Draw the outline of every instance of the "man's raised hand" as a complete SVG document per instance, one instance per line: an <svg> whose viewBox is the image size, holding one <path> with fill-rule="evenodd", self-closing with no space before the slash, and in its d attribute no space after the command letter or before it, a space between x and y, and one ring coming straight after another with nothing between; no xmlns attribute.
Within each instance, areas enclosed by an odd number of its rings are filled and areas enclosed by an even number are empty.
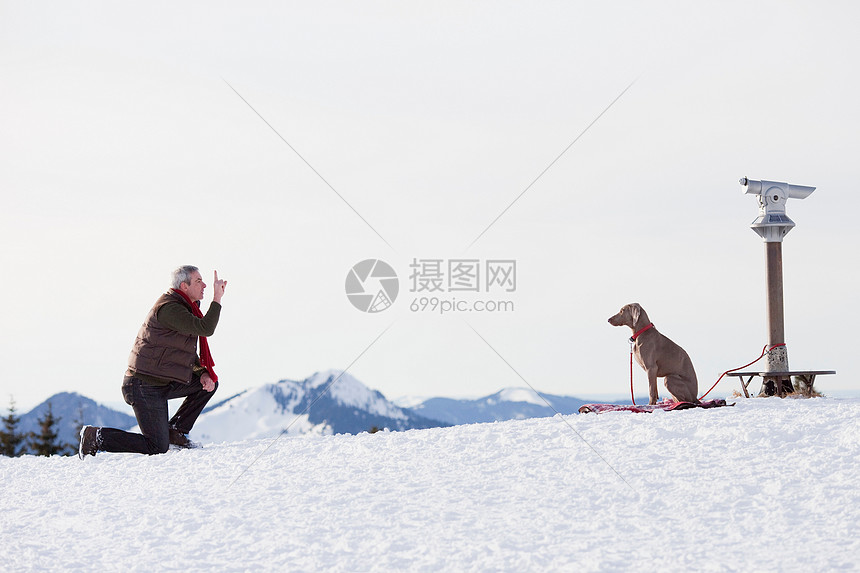
<svg viewBox="0 0 860 573"><path fill-rule="evenodd" d="M213 287L214 291L213 298L214 301L220 303L222 297L226 288L227 282L226 280L219 280L217 270L214 270L214 282Z"/></svg>

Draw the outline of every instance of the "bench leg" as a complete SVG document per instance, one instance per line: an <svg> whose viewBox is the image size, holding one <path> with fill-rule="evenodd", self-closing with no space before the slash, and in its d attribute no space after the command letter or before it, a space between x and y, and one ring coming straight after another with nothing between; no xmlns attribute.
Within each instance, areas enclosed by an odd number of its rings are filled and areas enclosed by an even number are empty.
<svg viewBox="0 0 860 573"><path fill-rule="evenodd" d="M744 377L740 376L739 377L744 395L746 398L750 398L748 391L748 387L754 377L754 375L750 375L746 382L744 382L743 378Z"/></svg>
<svg viewBox="0 0 860 573"><path fill-rule="evenodd" d="M814 391L813 391L815 376L814 374L809 374L807 375L801 375L797 376L802 382L804 386L803 391L803 395L808 398L814 396Z"/></svg>
<svg viewBox="0 0 860 573"><path fill-rule="evenodd" d="M763 377L763 388L767 387L768 382L773 382L774 394L772 395L782 398L795 390L790 377L786 379L779 377Z"/></svg>

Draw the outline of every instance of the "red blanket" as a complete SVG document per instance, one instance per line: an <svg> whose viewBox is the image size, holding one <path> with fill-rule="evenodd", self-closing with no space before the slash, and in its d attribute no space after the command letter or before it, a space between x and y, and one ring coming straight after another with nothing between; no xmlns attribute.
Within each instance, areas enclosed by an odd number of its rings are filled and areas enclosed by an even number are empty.
<svg viewBox="0 0 860 573"><path fill-rule="evenodd" d="M644 412L648 413L658 410L668 411L695 408L712 408L724 406L732 406L735 404L727 404L725 400L721 399L704 401L699 403L685 402L664 401L654 405L630 405L608 404L588 404L584 405L579 408L579 413L600 413L612 411L621 411Z"/></svg>

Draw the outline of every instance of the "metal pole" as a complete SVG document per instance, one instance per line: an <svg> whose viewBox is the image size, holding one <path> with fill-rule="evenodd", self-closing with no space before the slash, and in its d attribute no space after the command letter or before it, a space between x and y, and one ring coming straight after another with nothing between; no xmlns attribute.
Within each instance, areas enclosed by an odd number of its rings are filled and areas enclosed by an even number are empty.
<svg viewBox="0 0 860 573"><path fill-rule="evenodd" d="M784 328L783 274L782 267L782 242L766 242L766 269L768 324L769 332L768 342L770 347L785 343Z"/></svg>
<svg viewBox="0 0 860 573"><path fill-rule="evenodd" d="M782 256L782 242L766 242L766 269L768 324L768 348L766 368L766 372L784 372L789 371L787 347L785 347ZM765 377L764 382L773 382L776 394L782 396L785 390L784 385L786 381L790 386L790 378L784 381L779 377ZM774 348L775 345L783 345Z"/></svg>

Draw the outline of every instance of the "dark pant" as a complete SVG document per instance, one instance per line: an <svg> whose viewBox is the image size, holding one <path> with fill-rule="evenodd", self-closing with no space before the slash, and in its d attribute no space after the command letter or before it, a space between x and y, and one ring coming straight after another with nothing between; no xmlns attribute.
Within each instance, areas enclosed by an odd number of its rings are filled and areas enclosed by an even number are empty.
<svg viewBox="0 0 860 573"><path fill-rule="evenodd" d="M124 399L134 410L141 434L133 433L111 428L100 428L101 441L100 450L111 452L129 452L149 454L165 453L169 447L169 429L173 427L184 434L188 433L217 388L211 392L204 390L198 376L195 375L189 385L173 382L167 385L152 385L132 376L126 376L123 381L122 391ZM168 420L168 400L185 397L185 399L173 417Z"/></svg>

